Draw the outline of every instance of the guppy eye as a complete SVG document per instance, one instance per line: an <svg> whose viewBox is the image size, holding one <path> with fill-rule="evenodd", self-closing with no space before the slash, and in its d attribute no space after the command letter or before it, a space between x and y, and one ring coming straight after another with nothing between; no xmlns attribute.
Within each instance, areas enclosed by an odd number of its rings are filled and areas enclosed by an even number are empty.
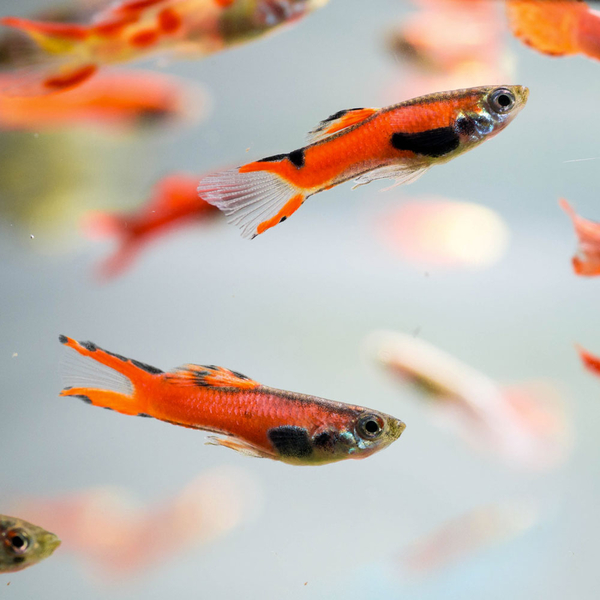
<svg viewBox="0 0 600 600"><path fill-rule="evenodd" d="M494 91L489 98L489 103L492 110L498 113L504 113L510 111L513 107L515 103L515 98L513 93L509 90L505 88L501 88Z"/></svg>
<svg viewBox="0 0 600 600"><path fill-rule="evenodd" d="M384 427L383 419L377 415L368 414L362 416L357 423L357 434L364 439L375 439L382 434Z"/></svg>
<svg viewBox="0 0 600 600"><path fill-rule="evenodd" d="M30 545L30 541L29 537L25 531L19 528L8 530L5 536L5 544L10 551L15 554L20 555L26 552Z"/></svg>

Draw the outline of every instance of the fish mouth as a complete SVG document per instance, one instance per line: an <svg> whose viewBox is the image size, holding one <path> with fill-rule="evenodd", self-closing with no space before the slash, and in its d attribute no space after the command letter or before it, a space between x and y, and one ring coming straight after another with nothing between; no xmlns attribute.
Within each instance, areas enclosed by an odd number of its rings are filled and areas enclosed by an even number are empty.
<svg viewBox="0 0 600 600"><path fill-rule="evenodd" d="M49 533L40 541L43 548L45 556L51 555L61 544L61 540L55 535Z"/></svg>
<svg viewBox="0 0 600 600"><path fill-rule="evenodd" d="M398 439L406 427L406 424L400 420L394 418L389 421L389 431L390 437L394 440Z"/></svg>

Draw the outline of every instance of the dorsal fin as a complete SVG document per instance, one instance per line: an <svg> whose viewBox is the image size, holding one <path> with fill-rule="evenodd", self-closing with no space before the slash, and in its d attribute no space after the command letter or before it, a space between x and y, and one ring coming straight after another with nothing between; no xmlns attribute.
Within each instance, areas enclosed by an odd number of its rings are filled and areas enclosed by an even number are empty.
<svg viewBox="0 0 600 600"><path fill-rule="evenodd" d="M320 122L318 126L309 132L308 141L312 143L323 140L330 135L344 129L361 122L365 120L379 110L378 108L355 108L340 111L332 115L326 119Z"/></svg>
<svg viewBox="0 0 600 600"><path fill-rule="evenodd" d="M171 383L175 383L179 385L184 385L204 387L252 389L261 385L257 382L252 380L241 373L224 368L212 365L207 366L191 364L187 364L177 368L174 373L169 373L165 376Z"/></svg>

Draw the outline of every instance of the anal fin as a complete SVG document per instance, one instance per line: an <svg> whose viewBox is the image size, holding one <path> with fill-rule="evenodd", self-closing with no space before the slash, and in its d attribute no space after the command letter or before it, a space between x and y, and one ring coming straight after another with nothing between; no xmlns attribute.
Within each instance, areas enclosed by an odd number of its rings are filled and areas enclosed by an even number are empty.
<svg viewBox="0 0 600 600"><path fill-rule="evenodd" d="M248 456L259 458L265 458L276 459L275 454L259 448L247 442L238 439L215 437L217 436L209 436L208 440L205 444L210 445L219 445L236 451Z"/></svg>
<svg viewBox="0 0 600 600"><path fill-rule="evenodd" d="M411 165L401 164L393 164L380 167L365 173L356 178L353 189L379 179L396 179L395 183L384 190L390 189L399 185L408 184L412 183L422 176L430 167L426 164Z"/></svg>

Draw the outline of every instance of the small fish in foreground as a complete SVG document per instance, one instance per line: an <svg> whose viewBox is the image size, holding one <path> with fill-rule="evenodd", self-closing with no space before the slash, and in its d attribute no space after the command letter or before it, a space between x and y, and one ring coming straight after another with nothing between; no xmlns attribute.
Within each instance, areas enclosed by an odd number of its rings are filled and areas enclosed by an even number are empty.
<svg viewBox="0 0 600 600"><path fill-rule="evenodd" d="M551 468L564 461L571 446L571 433L570 420L564 404L554 386L545 382L530 382L508 387L501 386L485 375L425 341L403 333L382 331L371 334L366 341L367 350L386 370L415 386L429 402L436 424L444 428L453 430L474 447L494 454L512 466L541 470Z"/></svg>
<svg viewBox="0 0 600 600"><path fill-rule="evenodd" d="M83 226L89 237L104 237L108 236L117 238L118 246L115 252L101 263L98 272L101 279L105 280L113 278L121 274L129 267L143 247L155 239L173 230L194 222L206 221L220 214L216 208L202 200L196 192L198 177L183 173L173 173L159 180L153 188L150 199L138 209L129 213L115 213L91 212L86 215Z"/></svg>
<svg viewBox="0 0 600 600"><path fill-rule="evenodd" d="M37 95L63 91L77 86L94 75L105 65L127 62L160 55L204 57L227 48L252 41L286 25L292 24L325 4L328 0L126 0L115 2L98 12L89 24L37 21L10 16L0 19L0 24L20 30L32 38L44 53L36 61L38 69L22 70L22 84L10 87L14 94Z"/></svg>
<svg viewBox="0 0 600 600"><path fill-rule="evenodd" d="M550 56L563 56L581 54L600 61L600 13L591 9L589 5L581 0L506 0L506 9L510 27L514 36L533 49Z"/></svg>
<svg viewBox="0 0 600 600"><path fill-rule="evenodd" d="M405 427L403 422L391 416L366 408L267 387L237 372L220 367L189 364L167 373L143 363L103 350L91 342L79 342L61 335L59 341L85 358L84 375L74 375L77 387L65 387L60 395L76 397L92 405L111 409L124 414L156 418L176 425L208 431L229 437L212 438L210 443L224 446L255 457L269 458L296 465L319 465L347 459L364 458L386 447L399 438Z"/></svg>
<svg viewBox="0 0 600 600"><path fill-rule="evenodd" d="M0 573L10 573L22 570L48 558L61 543L57 536L40 527L18 518L0 515Z"/></svg>
<svg viewBox="0 0 600 600"><path fill-rule="evenodd" d="M571 206L565 198L559 200L559 204L571 218L579 241L578 253L572 259L573 270L577 275L584 276L596 276L600 275L600 223L594 222L586 219L576 214L575 210Z"/></svg>
<svg viewBox="0 0 600 600"><path fill-rule="evenodd" d="M358 186L382 178L396 179L396 185L413 182L433 165L444 163L490 139L506 127L525 105L528 97L528 88L517 86L489 86L437 93L413 99L385 108L358 108L340 111L320 123L310 134L309 145L286 154L274 155L238 168L209 175L200 180L198 192L204 200L216 206L226 214L229 221L242 229L242 236L251 238L284 221L296 211L308 197L352 179Z"/></svg>

